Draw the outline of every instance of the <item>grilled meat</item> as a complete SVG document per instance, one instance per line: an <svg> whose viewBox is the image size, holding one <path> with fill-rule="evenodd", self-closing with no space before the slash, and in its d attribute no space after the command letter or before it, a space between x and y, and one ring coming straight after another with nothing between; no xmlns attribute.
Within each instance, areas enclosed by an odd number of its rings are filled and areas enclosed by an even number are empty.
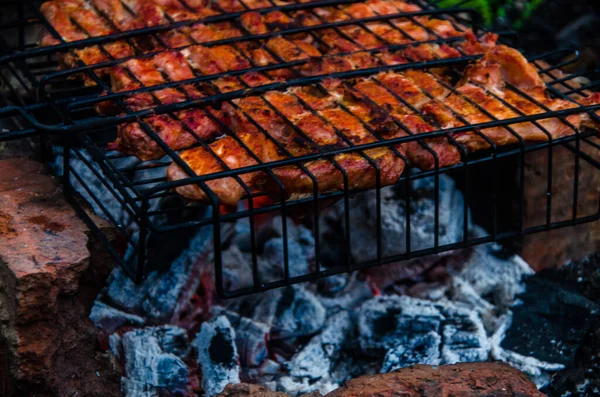
<svg viewBox="0 0 600 397"><path fill-rule="evenodd" d="M422 169L450 166L461 162L461 152L514 143L554 139L574 133L580 126L596 124L589 115L574 115L482 128L477 125L498 120L516 121L519 117L576 107L575 100L587 104L600 100L595 94L583 93L571 101L551 98L538 72L518 51L496 44L497 36L489 33L477 38L471 30L454 21L402 14L420 10L419 6L399 0L368 0L364 2L286 12L247 11L272 6L267 0L244 1L168 0L56 0L43 3L42 11L66 42L128 30L198 19L198 23L124 40L74 50L64 58L65 65L94 64L112 59L131 58L97 72L110 75L112 92L124 93L118 100L98 105L100 113L145 110L164 104L174 104L305 76L320 76L317 83L235 99L212 107L205 104L168 114L150 116L118 127L118 139L108 147L147 160L163 157L166 149L183 150L180 157L196 175L207 175L226 170L305 156L313 158L297 165L280 166L205 182L221 204L232 205L255 189L279 195L281 187L288 198L344 189L364 189L396 183L408 163ZM455 68L380 73L349 79L334 79L354 70L454 58L480 54L485 56L465 68L457 79ZM349 147L434 132L436 136L362 151L349 151ZM206 201L211 198L199 185L191 184L178 187L177 192L188 199ZM236 22L202 23L201 18L231 11L246 11ZM190 177L187 168L175 163L168 168L168 179L174 181ZM262 36L222 44L210 42L249 34ZM474 125L472 132L444 133L447 128ZM49 33L42 38L42 45L58 44ZM354 18L383 17L360 24ZM298 27L314 27L309 31L288 32ZM343 22L337 26L319 27L330 22ZM440 44L440 39L454 39ZM340 150L343 154L328 154Z"/></svg>
<svg viewBox="0 0 600 397"><path fill-rule="evenodd" d="M399 1L389 1L377 0L364 3L297 11L289 14L276 11L265 14L253 11L247 12L240 17L241 30L232 22L198 23L144 36L136 36L126 41L119 41L78 49L65 55L62 60L67 68L75 67L80 63L90 65L154 51L179 48L243 35L245 31L254 34L261 34L303 26L312 26L325 23L380 15L414 11L421 8ZM241 4L237 2L209 2L197 0L190 2L156 0L150 1L128 0L54 0L42 4L41 11L64 41L74 41L124 31L188 20L197 20L233 10L240 11ZM327 46L330 53L356 51L363 49L381 48L389 44L400 44L446 37L457 37L473 33L469 30L449 21L420 17L394 19L384 22L370 22L365 25L353 24L331 29L319 29L312 33L300 33L286 37L311 56L320 56L319 52L312 52L311 43L316 40ZM246 9L258 9L271 6L267 0L260 0L252 2L244 1ZM42 45L57 45L59 41L53 34L45 33L40 40ZM283 51L285 60L300 59L293 54L299 49L290 47L288 51ZM275 48L279 44L278 39L269 42ZM107 70L101 69L98 74L103 75ZM284 41L282 45L290 44Z"/></svg>
<svg viewBox="0 0 600 397"><path fill-rule="evenodd" d="M205 109L193 109L177 112L173 115L164 115L147 117L144 121L170 148L177 150L189 147L201 140L210 140L222 134L218 120L226 122L218 110L209 108ZM194 74L185 61L181 53L173 51L160 54L153 58L144 60L134 59L126 62L123 68L115 69L113 76L113 83L116 89L126 91L144 86L152 86L166 82L163 74L176 81L193 78ZM124 153L134 155L143 160L148 160L162 157L166 152L144 130L139 122L122 124L118 126L117 140L108 147L112 150L118 150ZM136 94L124 99L127 106L134 111L148 108L160 103L165 104L174 103L207 95L193 85L186 85L178 89L170 88L159 90L149 93Z"/></svg>
<svg viewBox="0 0 600 397"><path fill-rule="evenodd" d="M236 169L256 164L255 156L262 157L265 146L264 136L248 133L239 133L238 138L248 150L243 147L234 137L228 136L218 140L209 145L210 150L204 147L199 147L185 151L181 154L181 158L193 171L198 176L211 174L223 171L227 169ZM233 177L215 179L206 182L207 187L215 194L221 204L228 205L234 205L256 185L256 180L260 173L253 172L239 175L239 180ZM191 200L209 201L209 195L199 186L195 184L188 184L176 188L177 193ZM167 178L172 181L190 178L191 176L174 162L167 170Z"/></svg>
<svg viewBox="0 0 600 397"><path fill-rule="evenodd" d="M481 60L467 67L461 81L450 96L441 101L430 102L423 108L423 112L434 119L443 129L498 120L514 119L521 116L539 114L551 110L561 110L577 106L569 101L549 98L543 82L536 70L518 51L505 46L496 46L487 52ZM581 115L571 115L564 118L549 118L536 122L512 123L506 127L490 127L477 132L456 133L453 138L473 151L488 148L493 145L500 146L519 142L540 141L557 138L575 133L581 123Z"/></svg>
<svg viewBox="0 0 600 397"><path fill-rule="evenodd" d="M284 151L270 150L269 153L278 153L277 160L290 156L296 157L321 151L376 141L376 136L365 121L360 119L338 104L334 96L324 100L309 92L292 90L288 93L270 92L263 97L251 97L233 101L231 112L233 129L251 131L258 135L270 135ZM377 169L379 169L379 186L391 185L399 178L405 166L402 147L394 150L387 148L370 149L363 152L344 153L329 158L306 162L302 167L294 166L276 167L272 171L276 179L266 178L263 189L268 191L277 192L279 185L283 185L286 195L293 196L310 194L316 190L320 192L345 189L363 189L377 186ZM262 160L266 162L274 160L273 155ZM314 107L315 99L320 106Z"/></svg>
<svg viewBox="0 0 600 397"><path fill-rule="evenodd" d="M151 58L143 59L132 59L115 68L111 76L114 90L124 92L144 87L150 87L170 81L181 81L194 78L197 73L201 75L212 75L230 71L247 69L252 65L251 50L241 51L232 46L205 47L198 45L181 50L162 52ZM220 111L209 109L192 109L175 113L175 117L161 118L155 124L156 115L145 120L152 127L161 127L155 130L159 137L167 138L169 147L175 150L187 148L200 140L207 141L223 134L217 120L227 124L228 120L223 119ZM159 104L169 104L202 97L220 92L225 92L268 83L273 80L264 74L248 73L240 77L226 76L213 81L212 86L188 84L175 88L167 88L153 91L149 93L138 93L127 96L124 101L128 108L134 111L150 108ZM143 160L161 158L165 153L163 149L144 133L139 123L127 123L119 126L117 140L109 148L133 155ZM287 46L275 46L273 53L285 55ZM103 102L101 111L107 111L112 105ZM182 120L182 125L172 126L173 123L177 124L177 119ZM310 56L302 51L297 56ZM287 40L279 37L278 44ZM293 47L293 42L287 42Z"/></svg>

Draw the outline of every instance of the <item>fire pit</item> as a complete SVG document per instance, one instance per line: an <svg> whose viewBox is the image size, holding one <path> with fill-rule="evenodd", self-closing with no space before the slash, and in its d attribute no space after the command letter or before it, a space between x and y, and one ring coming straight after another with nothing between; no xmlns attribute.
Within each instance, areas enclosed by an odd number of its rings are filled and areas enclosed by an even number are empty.
<svg viewBox="0 0 600 397"><path fill-rule="evenodd" d="M511 37L485 31L476 12L461 7L442 9L423 1L355 0L202 2L178 0L163 2L79 0L29 1L4 3L0 28L6 53L0 56L2 97L0 141L38 137L42 159L62 178L65 197L118 263L95 298L90 314L102 349L111 351L122 368L121 390L127 396L251 395L278 391L293 396L309 393L350 395L361 381L383 391L386 380L398 382L398 392L420 388L423 379L440 379L438 391L459 392L447 386L453 370L462 384L471 371L458 363L503 361L525 373L542 391L569 390L592 394L598 386L590 376L576 375L576 356L599 320L596 292L582 292L556 279L556 274L534 275L547 258L520 256L515 242L533 242L537 233L596 222L600 216L599 96L586 73L564 74L579 60L577 51L557 50L527 58L509 46ZM499 363L474 367L476 385L488 370L497 370L498 379L479 389L492 393L509 378L516 381L510 387L528 395L540 395L530 383ZM571 263L584 284L595 277L585 270L589 264ZM0 212L0 233L12 218ZM538 326L548 331L545 339L531 333Z"/></svg>

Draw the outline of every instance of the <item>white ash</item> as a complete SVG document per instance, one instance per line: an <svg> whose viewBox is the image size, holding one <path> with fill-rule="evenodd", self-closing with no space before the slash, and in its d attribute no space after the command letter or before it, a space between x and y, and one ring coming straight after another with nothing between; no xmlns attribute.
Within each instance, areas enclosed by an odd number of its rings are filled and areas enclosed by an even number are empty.
<svg viewBox="0 0 600 397"><path fill-rule="evenodd" d="M399 343L406 343L417 333L425 333L431 330L439 330L444 316L431 302L403 296L379 296L364 302L359 311L358 323L359 341L362 352L378 355L394 347Z"/></svg>
<svg viewBox="0 0 600 397"><path fill-rule="evenodd" d="M114 333L110 335L108 339L110 351L114 354L117 359L121 361L124 360L124 357L122 341L122 336L118 333Z"/></svg>
<svg viewBox="0 0 600 397"><path fill-rule="evenodd" d="M221 252L221 259L223 274L223 282L225 290L235 290L252 286L251 256L247 254L244 254L237 246L233 245ZM210 260L209 263L214 263L214 260Z"/></svg>
<svg viewBox="0 0 600 397"><path fill-rule="evenodd" d="M228 383L240 383L240 371L239 358L235 342L235 332L226 316L219 316L202 324L201 328L192 344L197 352L197 362L201 369L203 375L202 380L203 389L207 396L213 396L220 393Z"/></svg>
<svg viewBox="0 0 600 397"><path fill-rule="evenodd" d="M313 381L328 378L338 359L344 346L352 332L353 328L350 315L347 311L342 311L329 317L322 331L311 339L287 364L291 376L298 378L307 378Z"/></svg>
<svg viewBox="0 0 600 397"><path fill-rule="evenodd" d="M245 372L245 377L253 383L258 383L266 386L273 391L276 391L277 382L274 380L285 372L285 368L282 364L272 359L266 359L259 368L248 368ZM267 385L272 383L273 387L267 386Z"/></svg>
<svg viewBox="0 0 600 397"><path fill-rule="evenodd" d="M208 263L206 256L212 251L212 230L208 227L202 227L192 239L188 248L182 252L180 256L174 261L167 272L162 273L158 273L157 281L151 283L142 305L143 312L148 316L156 321L166 321L174 314L173 312L179 299L188 299L192 296L185 295L186 291L190 294L196 290L200 281L200 276L192 277L193 272L198 272L197 266L201 266L205 263Z"/></svg>
<svg viewBox="0 0 600 397"><path fill-rule="evenodd" d="M490 350L490 344L481 319L476 313L466 306L458 304L447 304L442 307L442 311L446 319L443 323L442 328L442 364L451 364L461 362L472 362L487 361Z"/></svg>
<svg viewBox="0 0 600 397"><path fill-rule="evenodd" d="M104 212L96 201L92 197L75 176L70 175L70 182L74 189L88 202L95 214L105 219L109 219L109 215L111 216L130 233L130 237L133 242L137 242L139 227L129 214L125 210L109 187L122 198L114 185L107 178L99 179L92 170L79 158L79 154L94 167L94 169L99 175L103 174L102 170L93 160L90 154L84 150L79 150L78 154L73 153L70 157L70 165L76 172L105 208L108 214ZM52 146L53 154L54 158L53 167L57 175L62 176L64 173L63 147L59 146ZM118 166L130 166L140 161L134 157L126 157L119 160Z"/></svg>
<svg viewBox="0 0 600 397"><path fill-rule="evenodd" d="M182 359L188 354L189 346L185 330L174 326L161 326L144 328L131 331L123 334L122 343L125 361L125 376L122 380L122 390L125 397L140 397L150 395L160 395L161 393L182 394L186 392L188 380L188 368Z"/></svg>
<svg viewBox="0 0 600 397"><path fill-rule="evenodd" d="M525 291L525 286L521 281L524 277L529 276L535 273L528 264L521 258L517 255L507 255L499 244L492 243L474 247L473 252L469 257L465 266L461 273L456 278L466 281L478 295L488 297L492 304L500 308L509 308L514 302L516 296Z"/></svg>
<svg viewBox="0 0 600 397"><path fill-rule="evenodd" d="M264 245L264 250L261 256L262 259L260 269L263 274L260 281L267 282L274 281L282 279L284 275L284 246L285 242L282 237L278 237L268 240ZM310 269L309 265L309 261L311 257L307 256L307 249L294 240L288 240L287 244L288 256L288 266L290 278L308 274Z"/></svg>
<svg viewBox="0 0 600 397"><path fill-rule="evenodd" d="M450 300L462 302L477 312L483 320L488 335L494 334L500 325L499 320L503 315L509 312L509 308L515 303L516 296L525 290L524 278L535 273L524 260L517 255L507 255L499 244L492 243L474 247L471 254L467 258L463 271L451 278L448 296Z"/></svg>

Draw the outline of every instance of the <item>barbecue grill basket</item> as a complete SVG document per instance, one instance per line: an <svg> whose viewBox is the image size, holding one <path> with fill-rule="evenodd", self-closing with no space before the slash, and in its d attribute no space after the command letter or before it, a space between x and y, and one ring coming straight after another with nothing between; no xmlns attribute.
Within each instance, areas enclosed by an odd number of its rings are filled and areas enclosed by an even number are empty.
<svg viewBox="0 0 600 397"><path fill-rule="evenodd" d="M338 274L523 235L597 220L600 216L599 187L585 183L600 170L599 142L592 131L574 129L573 135L540 143L495 147L479 153L470 153L459 145L462 163L441 168L436 153L429 149L436 166L431 170L407 170L394 186L381 188L380 171L376 170L377 188L369 191L351 191L346 183L343 191L323 193L314 188L312 194L289 198L284 189L270 196L250 190L236 208L223 208L206 182L227 176L241 182L240 175L263 170L270 175L275 167L290 165L302 167L311 159L332 159L342 153L363 153L368 149L415 141L427 148L426 139L461 132L474 133L489 142L479 130L499 125L509 130L517 123L530 122L544 130L538 122L553 116L568 124L567 115L585 112L596 120L597 105L544 113L499 120L488 114L490 122L334 149L319 148L314 154L197 176L145 120L153 114L171 114L184 109L217 106L220 102L273 90L321 82L326 77L352 78L372 75L384 70L397 71L463 65L479 57L473 55L342 72L324 76L299 76L291 80L165 105L139 111L129 109L123 99L133 91L113 92L100 70L125 61L113 58L96 65L79 64L72 69L60 70L57 53L74 55L77 60L77 49L150 35L160 41L160 33L179 27L191 26L199 20L178 22L66 43L40 13L38 1L3 2L0 15L18 15L0 25L4 53L0 58L3 98L0 121L3 125L0 140L39 136L54 143L54 164L63 177L67 197L90 226L98 233L129 276L139 282L155 270L164 270L185 248L203 246L204 259L213 264L217 290L222 297L234 297ZM470 9L456 8L442 10L418 1L421 11L343 21L308 27L287 27L274 34L249 35L201 44L211 46L302 33L312 35L315 31L353 25L366 29L367 22L431 16L468 26L481 35L477 14ZM577 60L576 51L560 50L530 58L546 80L551 95L566 99L596 87L581 74L561 75L558 70ZM145 161L106 150L106 144L115 138L117 124L138 121L147 135L167 153L161 160ZM274 3L259 12L278 10L284 12L353 3L357 1L322 0L309 3ZM211 200L209 204L185 202L173 189L188 184L197 184ZM300 223L305 231L312 260L299 268L293 256ZM277 259L265 264L264 224L270 223L280 244ZM192 83L209 83L222 74L137 89L133 92L151 92ZM176 182L167 181L164 170L175 161L190 177ZM244 72L300 67L306 60L280 63L227 74L236 76ZM110 99L121 110L114 116L98 116L93 107ZM205 23L235 22L243 11L218 14L201 20ZM35 41L43 28L60 41L52 47L37 47ZM232 244L242 248L243 265L227 257ZM403 232L401 241L391 241L390 226ZM462 38L438 38L430 43L453 44ZM517 94L545 109L543 105L516 88ZM108 232L102 217L113 225L115 233ZM364 203L369 215L356 216ZM483 226L487 233L476 232L473 223ZM568 165L556 164L557 152ZM557 199L563 210L568 202L569 213L557 209ZM539 165L534 173L529 167L534 162ZM562 169L558 176L553 170L558 166Z"/></svg>

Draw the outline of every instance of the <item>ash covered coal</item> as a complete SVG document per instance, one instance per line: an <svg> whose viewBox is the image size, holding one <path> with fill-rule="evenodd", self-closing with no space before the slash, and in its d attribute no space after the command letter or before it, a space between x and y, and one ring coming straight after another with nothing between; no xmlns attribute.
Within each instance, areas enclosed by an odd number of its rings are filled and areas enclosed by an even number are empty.
<svg viewBox="0 0 600 397"><path fill-rule="evenodd" d="M239 358L235 341L235 332L226 316L222 315L204 323L192 344L197 351L197 361L202 373L202 383L203 389L207 396L213 396L223 391L226 385L231 384L240 383L240 373Z"/></svg>
<svg viewBox="0 0 600 397"><path fill-rule="evenodd" d="M184 360L189 351L189 344L185 330L174 326L162 326L160 327L150 327L133 330L124 334L121 340L125 373L121 383L124 396L129 397L152 395L184 395L191 396L192 394L188 387L188 381L189 369Z"/></svg>
<svg viewBox="0 0 600 397"><path fill-rule="evenodd" d="M409 247L412 252L434 247L435 226L435 186L434 178L422 178L411 183L409 204L399 197L407 197L398 192L398 186L387 187L380 190L381 208L381 222L382 256L391 256L405 253ZM338 203L322 214L321 239L329 243L323 247L323 255L328 261L335 262L350 249L353 261L357 263L365 262L376 258L378 220L377 215L377 194L373 190L358 195L350 200L349 212L351 229L350 238L350 248L346 247L343 230L345 211L343 202ZM440 245L455 243L463 239L465 211L462 194L455 186L454 180L442 174L439 178L438 214L439 222L437 231ZM410 222L410 248L407 239L408 222Z"/></svg>
<svg viewBox="0 0 600 397"><path fill-rule="evenodd" d="M311 263L314 263L315 243L311 230L289 218L285 220L280 216L275 216L262 224L257 234L256 241L257 250L260 254L258 264L260 281L264 283L284 279L284 250L287 250L288 260L288 269L290 277L295 277L307 274L311 271ZM251 263L251 256L252 250L249 219L245 218L238 221L235 227L237 233L233 238L232 245L238 247L245 259L245 263Z"/></svg>
<svg viewBox="0 0 600 397"><path fill-rule="evenodd" d="M215 295L213 255L209 228L200 228L185 242L188 246L164 273L153 273L140 285L134 284L117 269L97 299L92 318L110 347L130 371L125 374L122 385L130 397L153 395L186 395L190 390L210 396L221 392L229 383L252 382L293 396L313 392L328 393L356 376L386 372L417 364L438 364L502 359L534 376L563 368L509 349L502 342L517 309L514 301L525 291L523 279L533 272L518 256L506 254L499 245L486 245L328 278L317 283L297 285L226 301L221 300ZM290 277L305 274L315 269L315 239L309 223L302 220L264 217L258 223L256 242L259 282L282 280L284 273L284 251L288 252ZM403 201L396 187L381 189L383 255L399 254L406 251L406 214L410 215L410 250L433 248L434 222L433 178L412 182L410 204ZM243 219L224 227L222 259L225 286L236 290L252 283L250 224ZM375 194L370 192L358 195L351 200L351 261L355 263L375 258ZM462 241L465 215L462 197L451 179L440 177L439 245ZM343 209L339 203L322 212L319 237L322 267L346 265ZM172 350L162 342L154 329L172 326L187 337L178 339L186 348ZM469 233L484 234L476 226L468 224ZM141 335L146 335L151 344L143 345Z"/></svg>
<svg viewBox="0 0 600 397"><path fill-rule="evenodd" d="M545 364L530 358L526 367L520 356L501 345L507 322L511 318L517 296L525 290L523 279L532 272L519 257L507 254L497 245L484 245L460 252L461 266L447 266L444 278L437 281L437 292L424 299L420 291L416 296L398 295L393 287L387 288L384 295L376 296L371 273L340 275L328 283L302 284L236 299L218 302L207 288L196 292L197 305L207 308L199 320L185 326L193 340L192 356L203 375L201 389L211 396L219 392L228 384L242 381L262 384L270 390L284 392L292 396L314 392L327 393L356 376L391 371L416 364L438 365L447 363L485 361L491 358L501 358L533 375ZM105 292L96 309L100 312L107 310L110 294ZM139 310L141 306L130 305L117 308L124 313ZM110 337L111 346L119 346L119 330ZM147 315L139 317L147 324L153 320ZM210 346L219 346L217 355L211 353ZM406 278L398 280L399 285L406 285ZM412 288L406 288L405 293L417 292ZM128 356L114 350L126 361ZM203 277L197 271L191 277ZM137 326L130 321L124 327ZM424 284L418 277L416 284ZM99 325L111 323L98 321Z"/></svg>
<svg viewBox="0 0 600 397"><path fill-rule="evenodd" d="M270 326L264 323L255 320L251 318L242 316L236 312L217 307L212 309L215 315L225 315L230 322L235 332L235 340L239 355L241 365L249 368L258 367L265 362L268 356L267 344L270 338Z"/></svg>
<svg viewBox="0 0 600 397"><path fill-rule="evenodd" d="M491 348L481 320L477 314L467 306L458 303L446 302L434 302L403 296L381 296L365 302L360 310L358 324L360 346L364 353L378 356L387 351L383 366L384 370L393 370L417 363L424 363L434 365L461 362L474 362L487 360Z"/></svg>
<svg viewBox="0 0 600 397"><path fill-rule="evenodd" d="M314 336L286 365L288 368L290 376L297 378L307 378L314 381L329 377L330 374L348 341L353 331L353 326L350 315L347 311L341 311L328 318L321 332Z"/></svg>

